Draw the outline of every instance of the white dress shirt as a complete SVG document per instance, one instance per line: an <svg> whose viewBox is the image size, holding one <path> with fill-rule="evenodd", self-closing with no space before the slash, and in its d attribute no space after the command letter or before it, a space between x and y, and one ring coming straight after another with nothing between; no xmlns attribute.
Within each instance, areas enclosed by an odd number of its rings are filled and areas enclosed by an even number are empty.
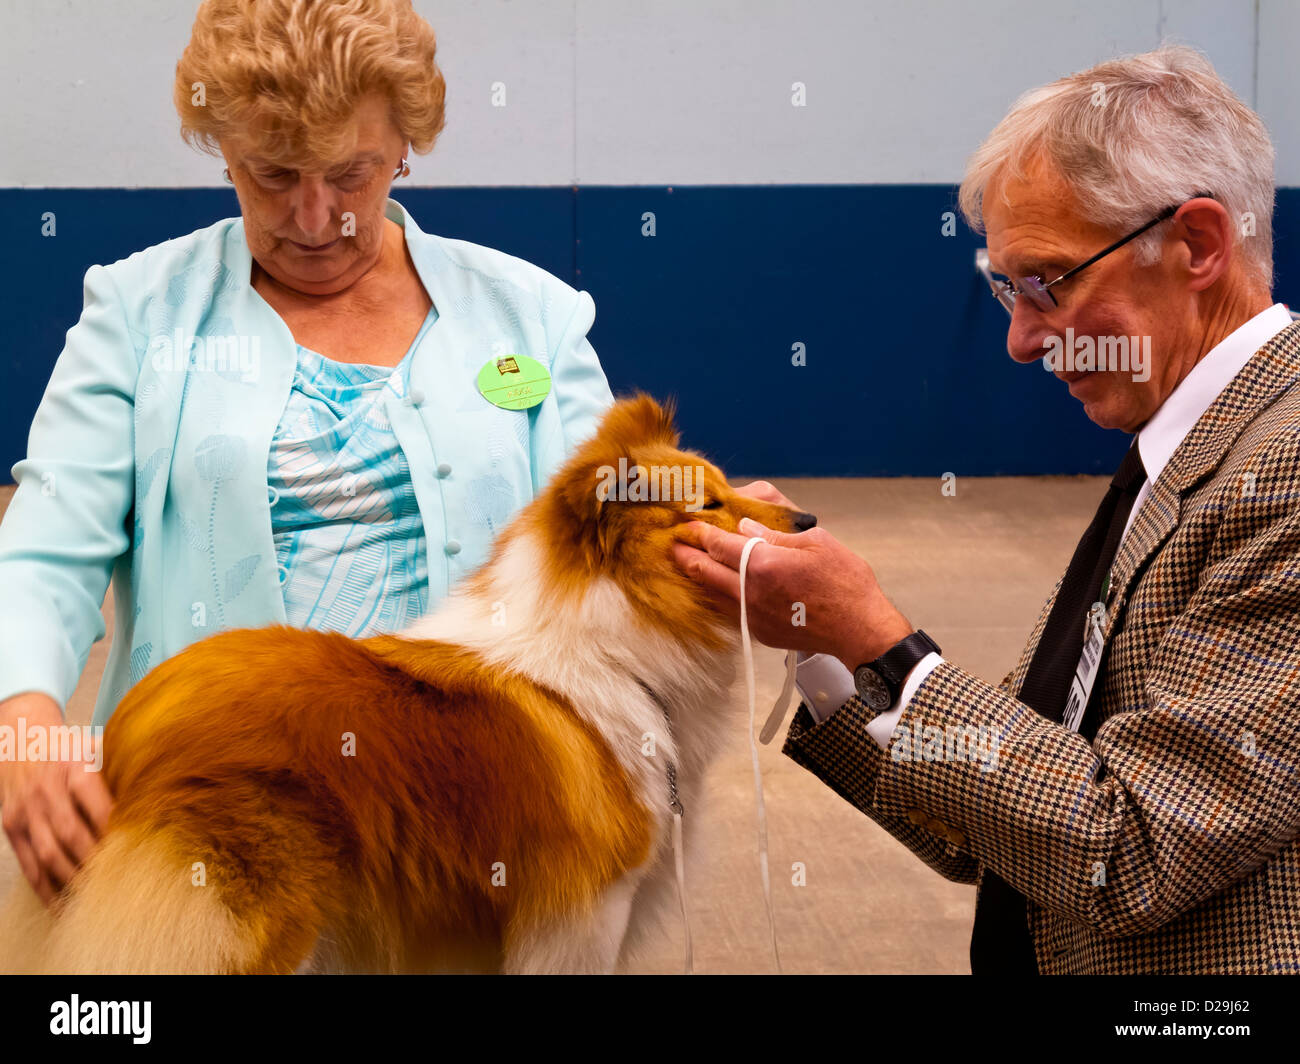
<svg viewBox="0 0 1300 1064"><path fill-rule="evenodd" d="M1147 475L1129 515L1124 534L1126 535L1151 488L1181 443L1215 399L1258 350L1293 321L1286 307L1279 302L1258 314L1223 339L1199 361L1137 433L1137 444ZM851 672L836 658L822 653L806 657L800 652L795 682L815 721L822 722L843 706L857 690ZM946 659L931 651L914 666L905 681L898 704L867 723L866 730L881 747L887 749L894 730L913 695L930 672Z"/></svg>

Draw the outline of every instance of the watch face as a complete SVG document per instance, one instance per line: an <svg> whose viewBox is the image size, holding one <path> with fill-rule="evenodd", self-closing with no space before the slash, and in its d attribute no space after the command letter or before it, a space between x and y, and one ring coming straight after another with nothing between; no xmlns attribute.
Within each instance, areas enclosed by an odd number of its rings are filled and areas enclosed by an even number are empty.
<svg viewBox="0 0 1300 1064"><path fill-rule="evenodd" d="M879 713L888 708L892 700L889 689L882 678L870 667L865 665L858 668L854 673L855 682L859 695L868 706Z"/></svg>

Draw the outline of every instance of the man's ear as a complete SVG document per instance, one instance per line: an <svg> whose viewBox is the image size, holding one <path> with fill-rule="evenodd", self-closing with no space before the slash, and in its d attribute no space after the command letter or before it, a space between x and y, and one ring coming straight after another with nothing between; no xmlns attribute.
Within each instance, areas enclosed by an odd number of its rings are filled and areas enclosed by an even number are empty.
<svg viewBox="0 0 1300 1064"><path fill-rule="evenodd" d="M1174 216L1180 238L1186 249L1186 268L1189 273L1189 287L1194 291L1201 291L1213 285L1227 270L1232 257L1234 245L1234 223L1227 211L1219 201L1199 196L1182 205Z"/></svg>

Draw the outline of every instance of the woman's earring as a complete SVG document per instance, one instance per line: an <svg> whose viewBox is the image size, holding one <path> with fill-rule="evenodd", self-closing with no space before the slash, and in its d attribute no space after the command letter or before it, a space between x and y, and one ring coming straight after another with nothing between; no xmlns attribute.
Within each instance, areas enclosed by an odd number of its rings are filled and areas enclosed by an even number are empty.
<svg viewBox="0 0 1300 1064"><path fill-rule="evenodd" d="M394 175L394 179L401 177L409 176L410 170L406 157L403 157L400 166Z"/></svg>
<svg viewBox="0 0 1300 1064"><path fill-rule="evenodd" d="M228 183L233 184L233 180L231 176L228 168L223 169L223 174L224 180Z"/></svg>

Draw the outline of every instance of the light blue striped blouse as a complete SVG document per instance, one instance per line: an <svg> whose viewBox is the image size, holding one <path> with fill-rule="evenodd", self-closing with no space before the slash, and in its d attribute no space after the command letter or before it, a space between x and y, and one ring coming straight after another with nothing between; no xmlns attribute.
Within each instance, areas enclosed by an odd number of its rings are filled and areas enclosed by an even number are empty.
<svg viewBox="0 0 1300 1064"><path fill-rule="evenodd" d="M401 402L408 394L412 358L438 313L432 307L410 348L396 367L337 362L298 344L298 362L287 403L271 442L268 472L273 537L287 622L293 626L341 632L356 638L403 628L425 613L428 594L427 544L408 463L392 428L387 404Z"/></svg>

